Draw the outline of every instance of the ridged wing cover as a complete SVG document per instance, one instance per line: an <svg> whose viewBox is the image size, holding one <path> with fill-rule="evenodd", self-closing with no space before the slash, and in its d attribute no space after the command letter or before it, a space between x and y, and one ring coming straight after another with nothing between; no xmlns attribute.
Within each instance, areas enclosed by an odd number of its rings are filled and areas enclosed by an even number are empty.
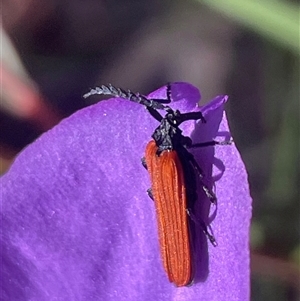
<svg viewBox="0 0 300 301"><path fill-rule="evenodd" d="M157 146L153 140L147 144L146 150L145 159L150 176L152 188L152 192L156 209L160 247L163 264L169 278L170 282L172 282L177 286L185 286L191 283L193 275L192 270L192 263L190 242L187 210L186 189L184 175L181 161L176 151L164 151L157 157Z"/></svg>

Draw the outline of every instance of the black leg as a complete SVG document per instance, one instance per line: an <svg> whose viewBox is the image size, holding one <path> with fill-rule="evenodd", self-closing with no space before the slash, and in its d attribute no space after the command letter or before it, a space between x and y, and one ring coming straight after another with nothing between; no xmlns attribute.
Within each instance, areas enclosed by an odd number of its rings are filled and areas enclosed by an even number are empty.
<svg viewBox="0 0 300 301"><path fill-rule="evenodd" d="M217 244L216 240L214 236L208 232L208 229L204 222L201 219L200 221L196 219L195 215L192 213L191 209L187 208L186 210L188 214L192 221L200 225L204 233L207 237L213 246L217 246Z"/></svg>
<svg viewBox="0 0 300 301"><path fill-rule="evenodd" d="M144 168L147 170L149 168L147 166L145 157L143 157L142 159L141 157L141 162Z"/></svg>
<svg viewBox="0 0 300 301"><path fill-rule="evenodd" d="M202 186L202 188L207 196L213 204L215 204L217 200L216 196L210 188L206 186L203 182L204 174L201 168L195 159L194 156L189 153L188 158L188 159L197 173L200 179ZM233 140L231 139L227 141L216 141L214 140L206 142L194 144L186 145L187 148L192 148L203 147L219 145L228 145L232 144Z"/></svg>
<svg viewBox="0 0 300 301"><path fill-rule="evenodd" d="M164 99L155 98L151 99L152 101L161 103L166 104L171 102L171 85L169 82L166 87L166 96L168 96ZM167 106L164 109L170 108Z"/></svg>
<svg viewBox="0 0 300 301"><path fill-rule="evenodd" d="M188 146L188 148L192 148L203 147L219 145L230 145L234 142L233 141L231 138L230 140L224 141L216 141L214 140L206 142L199 143L193 144Z"/></svg>
<svg viewBox="0 0 300 301"><path fill-rule="evenodd" d="M195 159L193 155L189 153L188 159L191 164L196 172L198 176L200 179L202 188L207 196L213 204L215 204L217 200L216 196L211 189L207 188L209 187L205 185L203 181L204 175L204 174L201 168Z"/></svg>
<svg viewBox="0 0 300 301"><path fill-rule="evenodd" d="M216 240L214 236L208 232L208 228L207 227L202 220L200 223L203 231L204 233L210 241L213 246L216 247L217 245L217 244Z"/></svg>
<svg viewBox="0 0 300 301"><path fill-rule="evenodd" d="M183 113L179 116L177 121L178 123L179 124L185 121L192 120L201 120L202 123L206 123L206 121L204 117L200 111L196 111L198 112L193 112Z"/></svg>
<svg viewBox="0 0 300 301"><path fill-rule="evenodd" d="M153 195L152 190L150 187L148 190L147 188L147 193L150 198L154 201L154 199Z"/></svg>

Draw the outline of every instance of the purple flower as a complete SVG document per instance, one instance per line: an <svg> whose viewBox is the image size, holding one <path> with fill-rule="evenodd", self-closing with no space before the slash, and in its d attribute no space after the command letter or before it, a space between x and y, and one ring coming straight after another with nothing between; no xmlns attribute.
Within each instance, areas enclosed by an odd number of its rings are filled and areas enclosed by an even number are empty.
<svg viewBox="0 0 300 301"><path fill-rule="evenodd" d="M194 223L195 284L190 287L177 288L169 282L163 269L159 251L154 203L148 198L146 191L150 186L148 174L141 165L140 159L157 123L141 105L119 98L114 98L86 108L64 120L25 149L16 159L10 170L1 179L1 265L0 292L1 300L15 301L88 300L211 300L249 300L249 226L251 214L251 201L248 188L247 175L239 154L234 145L192 149L196 159L205 172L208 185L213 185L218 199L217 206L211 206L200 189L196 209L200 217L208 223L218 243L217 248L211 245L199 227ZM228 96L219 96L201 109L208 123L189 121L181 124L185 135L190 135L195 143L212 139L225 140L231 137L223 108ZM186 83L173 83L172 88L172 107L185 111L194 110L200 97L198 89ZM164 98L167 90L163 87L149 95L154 98Z"/></svg>

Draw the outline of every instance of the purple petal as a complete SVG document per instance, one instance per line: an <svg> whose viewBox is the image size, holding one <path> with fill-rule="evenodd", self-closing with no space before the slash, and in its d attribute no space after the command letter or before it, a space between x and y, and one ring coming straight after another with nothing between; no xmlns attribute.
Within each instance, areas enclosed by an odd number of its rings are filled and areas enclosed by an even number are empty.
<svg viewBox="0 0 300 301"><path fill-rule="evenodd" d="M201 97L200 92L196 87L190 84L183 82L174 82L176 83L172 83L172 100L176 104L172 103L172 107L177 109L178 108L179 109L178 105L182 108L184 108L184 111L190 111L196 107L198 102L199 102ZM160 88L149 94L148 95L149 98L158 99L167 99L166 91L166 87L164 86Z"/></svg>
<svg viewBox="0 0 300 301"><path fill-rule="evenodd" d="M199 215L210 224L218 243L217 247L212 247L196 224L195 245L196 274L195 283L192 287L177 288L170 284L163 270L159 252L154 205L145 192L150 185L148 175L140 163L146 145L157 123L141 105L115 98L83 109L62 122L25 149L16 159L8 173L1 178L1 280L0 295L3 300L30 300L34 301L53 300L241 300L249 300L249 225L251 214L251 205L245 169L235 145L203 148L192 151L207 175L208 186L213 184L218 198L218 205L212 207L208 218L209 204L207 200L198 202ZM187 122L183 125L184 133L190 135L196 143L214 138L227 139L230 135L223 107L226 97L221 97L201 109L207 120L206 124ZM172 96L176 100L175 107L183 111L194 109L200 97L199 90L188 84L175 82L172 86ZM150 94L154 98L164 97L165 87Z"/></svg>

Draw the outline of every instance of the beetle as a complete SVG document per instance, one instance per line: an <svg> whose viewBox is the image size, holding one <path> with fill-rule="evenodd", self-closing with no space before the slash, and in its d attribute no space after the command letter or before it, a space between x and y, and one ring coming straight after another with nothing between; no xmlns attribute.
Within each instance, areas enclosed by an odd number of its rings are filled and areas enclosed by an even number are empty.
<svg viewBox="0 0 300 301"><path fill-rule="evenodd" d="M159 126L153 132L152 139L147 145L142 163L150 175L151 187L148 191L149 196L153 199L156 210L160 250L164 268L170 281L179 287L190 285L193 280L194 272L189 224L189 218L199 223L211 243L216 247L216 241L213 235L209 233L203 221L196 221L192 209L197 199L197 181L200 181L203 190L212 203L216 203L216 196L209 187L204 184L204 174L194 157L187 149L191 148L209 146L220 144L230 144L230 142L209 141L209 142L193 144L191 138L184 136L179 126L184 122L190 120L199 120L205 124L205 119L200 111L194 112L182 113L178 110L173 110L167 103L171 102L171 84L167 85L166 95L168 99L152 99L141 94L115 87L110 84L91 89L84 97L96 94L109 95L126 99L144 105L151 115L159 122ZM165 116L161 115L157 110L164 110Z"/></svg>

